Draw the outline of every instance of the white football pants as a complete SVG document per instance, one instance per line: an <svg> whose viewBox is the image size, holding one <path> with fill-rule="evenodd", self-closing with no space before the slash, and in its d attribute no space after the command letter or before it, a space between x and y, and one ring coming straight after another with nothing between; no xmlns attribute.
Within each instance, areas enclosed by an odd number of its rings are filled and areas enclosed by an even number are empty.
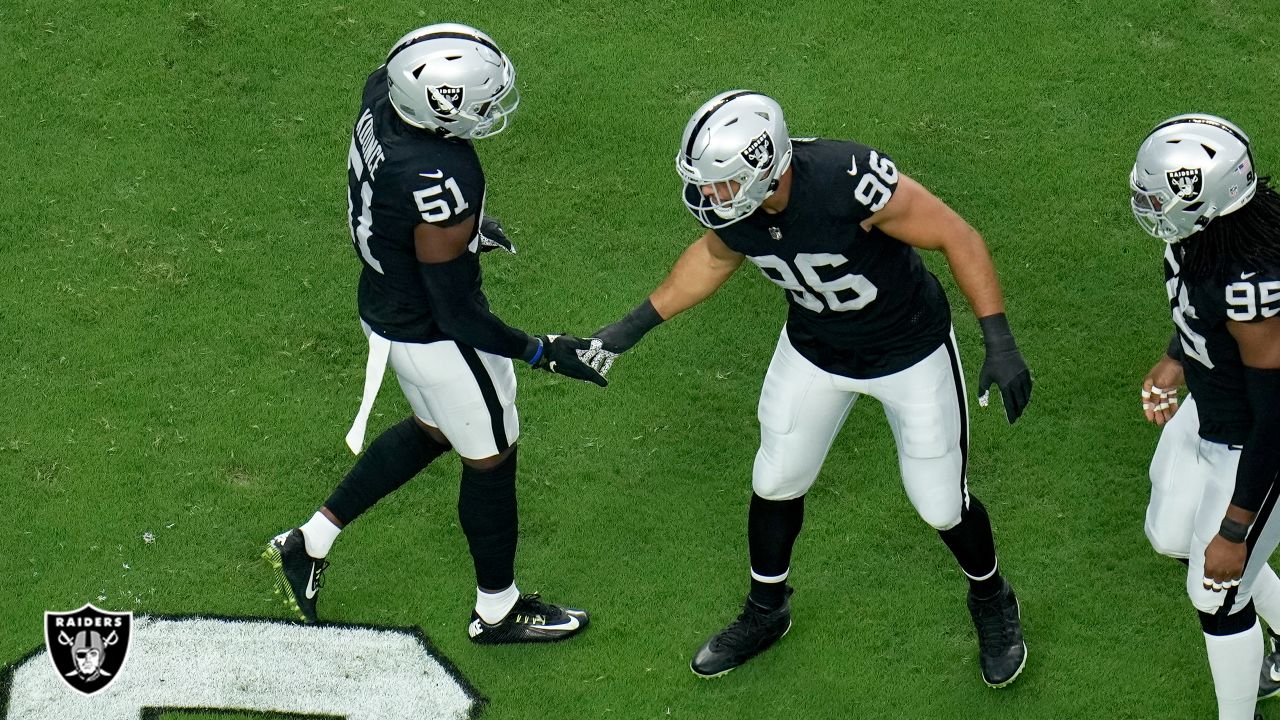
<svg viewBox="0 0 1280 720"><path fill-rule="evenodd" d="M768 500L788 500L804 495L812 486L836 436L858 396L866 394L880 400L895 439L903 482L910 501L923 519L936 529L946 530L958 524L967 499L968 412L961 366L953 333L937 350L911 367L891 375L872 379L855 379L827 372L808 361L792 345L784 327L763 384L758 411L762 441L754 463L753 492Z"/></svg>
<svg viewBox="0 0 1280 720"><path fill-rule="evenodd" d="M362 320L363 331L370 340L370 356L376 359L375 345L390 343L389 361L415 416L425 424L439 429L460 456L467 459L484 459L498 454L514 444L519 436L519 419L515 404L517 386L512 361L508 358L476 350L452 341L413 343L391 341L376 335ZM370 392L376 394L378 386L366 383L366 404L371 406Z"/></svg>
<svg viewBox="0 0 1280 720"><path fill-rule="evenodd" d="M1268 509L1272 503L1265 504L1250 532L1250 539L1254 541L1239 588L1235 593L1207 591L1203 586L1204 550L1217 533L1234 491L1240 448L1199 438L1199 421L1194 398L1188 396L1172 419L1164 426L1150 468L1152 490L1145 523L1146 534L1157 552L1176 558L1187 558L1189 562L1186 584L1188 595L1197 609L1206 613L1217 612L1229 596L1233 602L1230 613L1240 610L1250 601L1254 584L1280 539L1280 523Z"/></svg>

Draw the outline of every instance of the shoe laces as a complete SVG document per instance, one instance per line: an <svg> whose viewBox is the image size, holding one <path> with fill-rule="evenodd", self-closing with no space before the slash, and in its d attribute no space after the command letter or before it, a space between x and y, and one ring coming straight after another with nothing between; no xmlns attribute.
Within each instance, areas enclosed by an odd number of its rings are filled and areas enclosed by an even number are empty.
<svg viewBox="0 0 1280 720"><path fill-rule="evenodd" d="M1006 608L1001 597L997 597L990 600L977 602L974 617L981 644L994 650L999 649L1005 642L1011 627L1006 620Z"/></svg>
<svg viewBox="0 0 1280 720"><path fill-rule="evenodd" d="M535 592L522 595L516 606L522 614L531 615L541 615L547 618L552 618L558 616L561 611L559 607L540 600L540 594Z"/></svg>
<svg viewBox="0 0 1280 720"><path fill-rule="evenodd" d="M736 620L717 636L715 642L718 647L740 647L760 629L767 625L767 613L753 608L748 604Z"/></svg>

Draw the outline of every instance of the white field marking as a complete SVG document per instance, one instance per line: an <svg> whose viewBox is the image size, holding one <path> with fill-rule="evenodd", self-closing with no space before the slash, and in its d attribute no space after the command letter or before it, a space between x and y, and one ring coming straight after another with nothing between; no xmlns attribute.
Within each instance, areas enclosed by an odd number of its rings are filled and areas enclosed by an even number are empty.
<svg viewBox="0 0 1280 720"><path fill-rule="evenodd" d="M4 720L140 720L144 709L199 708L338 716L353 720L464 720L481 698L430 651L419 636L402 629L296 625L270 621L136 616L128 664L110 686L90 697L73 691L55 674L43 648L12 668L7 688L0 684L0 707L4 707L3 691L8 690L8 711Z"/></svg>

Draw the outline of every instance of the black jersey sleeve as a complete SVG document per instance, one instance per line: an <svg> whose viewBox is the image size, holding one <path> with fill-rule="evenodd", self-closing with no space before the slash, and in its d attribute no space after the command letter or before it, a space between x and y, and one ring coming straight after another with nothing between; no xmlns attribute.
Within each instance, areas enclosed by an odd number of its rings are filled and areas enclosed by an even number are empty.
<svg viewBox="0 0 1280 720"><path fill-rule="evenodd" d="M530 360L538 346L537 340L522 331L508 326L491 312L481 290L478 255L465 251L460 257L441 263L420 263L420 271L436 315L436 322L445 333L456 341L482 351L511 358Z"/></svg>
<svg viewBox="0 0 1280 720"><path fill-rule="evenodd" d="M899 174L896 166L889 156L871 147L851 142L839 144L847 157L832 160L831 179L834 187L840 188L848 201L841 206L849 218L860 223L879 211L888 203L898 186Z"/></svg>
<svg viewBox="0 0 1280 720"><path fill-rule="evenodd" d="M432 162L419 162L402 172L401 178L407 202L421 222L444 227L452 226L479 214L483 205L485 189L484 177L473 152L440 152Z"/></svg>
<svg viewBox="0 0 1280 720"><path fill-rule="evenodd" d="M1247 265L1230 271L1226 279L1221 299L1225 307L1226 319L1239 322L1257 322L1280 314L1280 269L1268 267L1264 265Z"/></svg>

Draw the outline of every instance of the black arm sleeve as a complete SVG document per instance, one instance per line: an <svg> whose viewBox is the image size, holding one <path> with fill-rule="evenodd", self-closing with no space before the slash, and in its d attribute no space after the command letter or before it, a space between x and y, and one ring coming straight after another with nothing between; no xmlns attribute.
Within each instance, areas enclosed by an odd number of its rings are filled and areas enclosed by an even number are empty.
<svg viewBox="0 0 1280 720"><path fill-rule="evenodd" d="M444 332L457 341L481 351L527 361L533 358L540 346L539 341L525 332L509 327L489 310L480 287L478 258L469 252L445 263L419 263L419 269L431 301L436 320Z"/></svg>
<svg viewBox="0 0 1280 720"><path fill-rule="evenodd" d="M1176 330L1175 330L1167 347L1166 351L1166 355L1172 359L1182 362L1184 359L1184 353L1181 342L1180 336Z"/></svg>
<svg viewBox="0 0 1280 720"><path fill-rule="evenodd" d="M1280 473L1280 419L1280 369L1259 369L1245 366L1246 389L1252 409L1253 421L1250 434L1241 453L1232 500L1232 504L1251 512L1257 512L1275 484Z"/></svg>

